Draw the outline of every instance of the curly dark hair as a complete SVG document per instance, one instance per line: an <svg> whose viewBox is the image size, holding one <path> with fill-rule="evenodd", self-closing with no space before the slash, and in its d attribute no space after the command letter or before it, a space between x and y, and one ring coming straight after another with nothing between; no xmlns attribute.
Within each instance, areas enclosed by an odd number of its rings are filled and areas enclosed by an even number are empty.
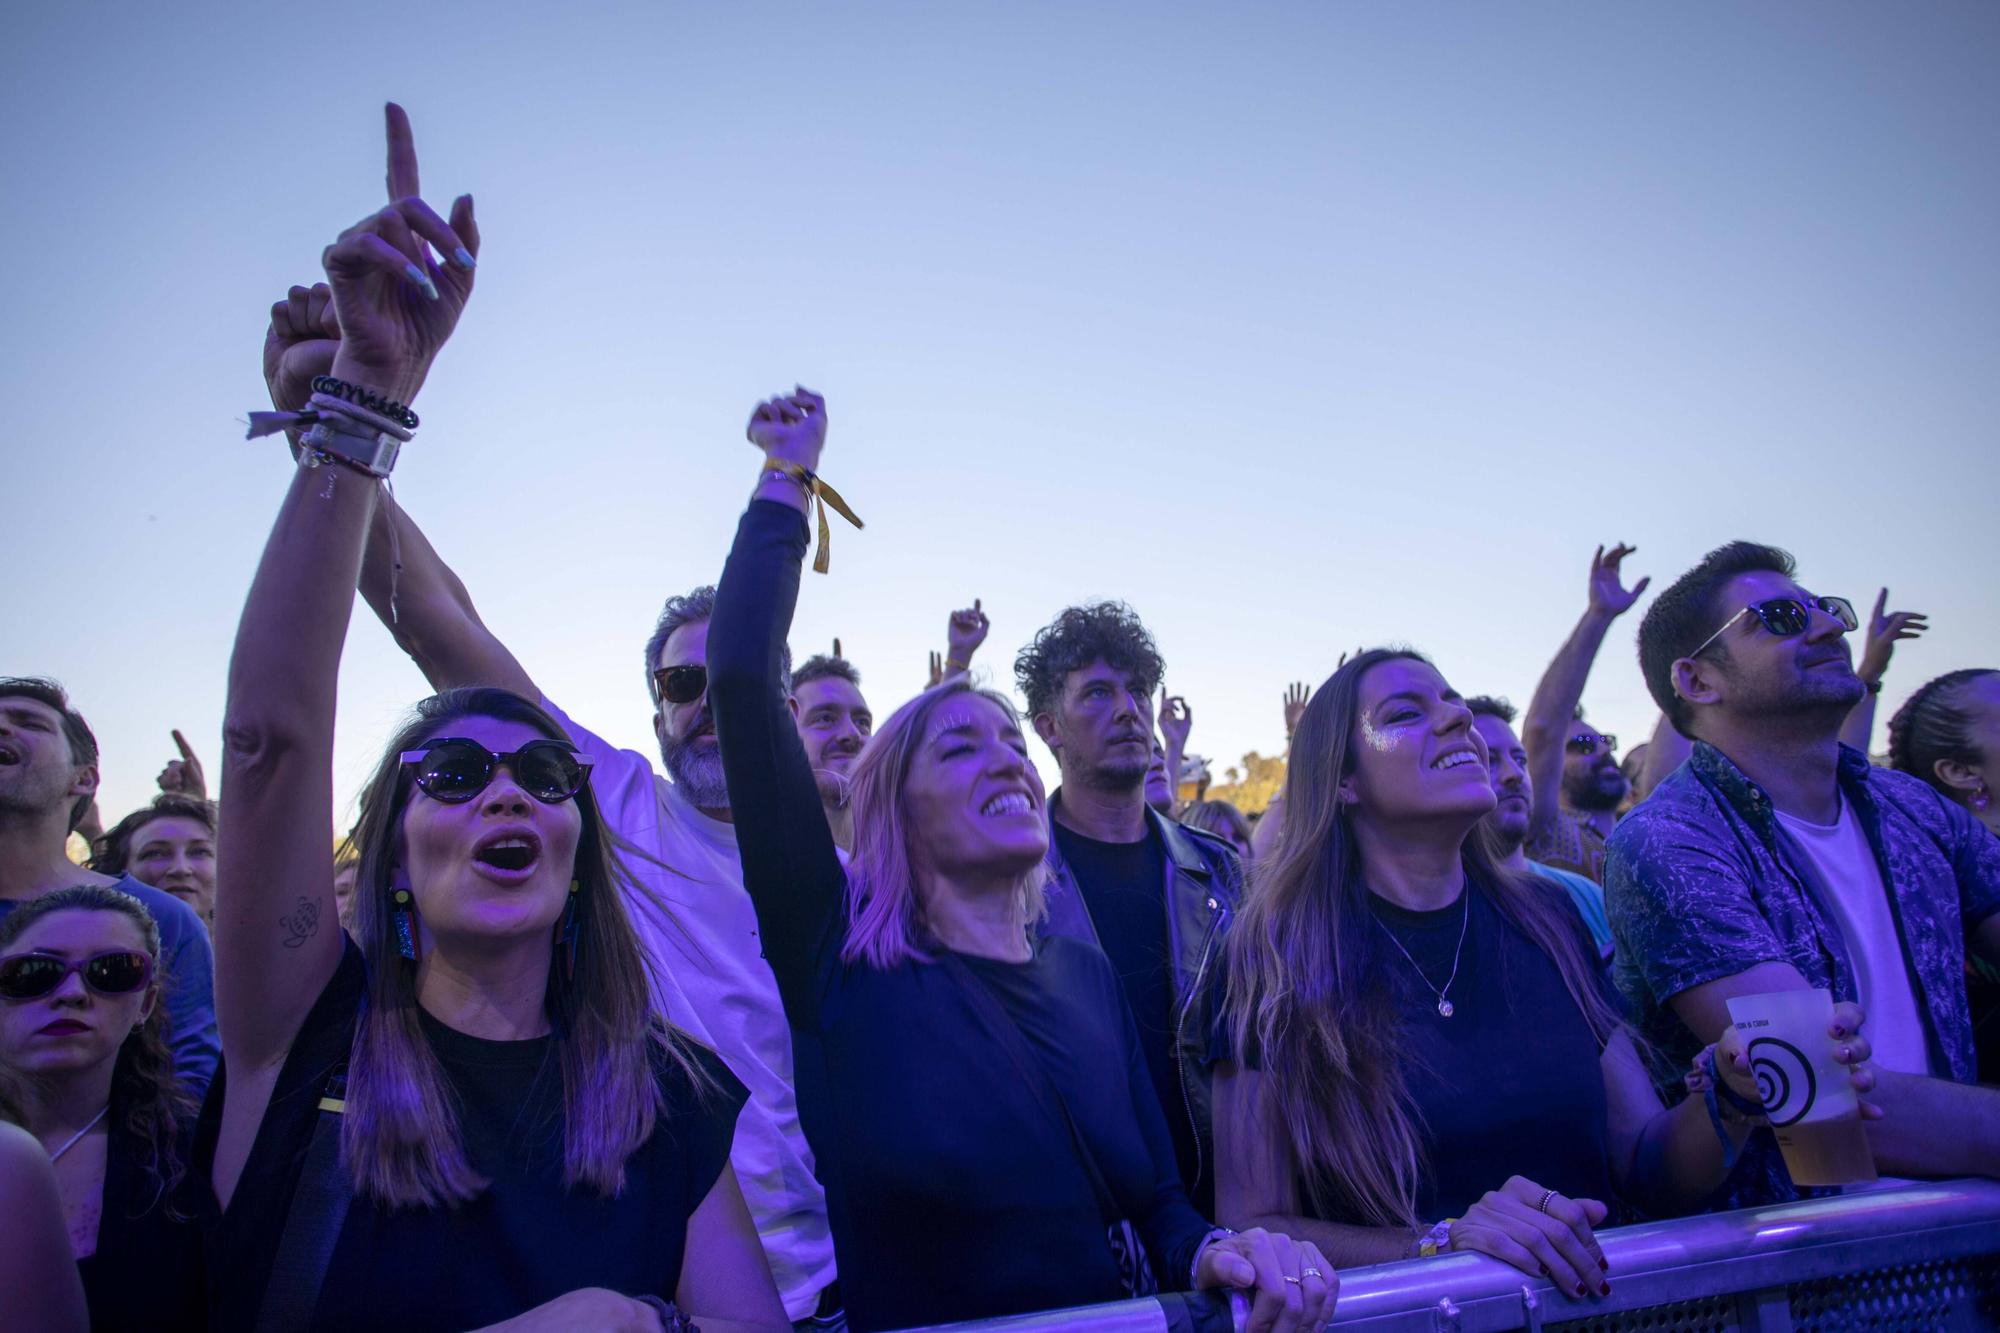
<svg viewBox="0 0 2000 1333"><path fill-rule="evenodd" d="M37 920L64 909L123 913L138 926L146 950L155 960L155 983L161 990L147 1018L135 1027L117 1052L112 1078L111 1101L119 1109L118 1126L147 1149L142 1168L158 1199L168 1200L168 1216L185 1220L171 1201L185 1170L181 1127L193 1119L197 1104L177 1078L171 1049L165 991L173 982L164 972L159 928L148 909L137 898L109 886L90 884L59 889L25 903L0 922L0 950L13 943Z"/></svg>
<svg viewBox="0 0 2000 1333"><path fill-rule="evenodd" d="M1723 586L1738 575L1754 572L1773 572L1789 578L1796 574L1792 555L1776 547L1740 540L1715 549L1656 598L1644 616L1638 632L1638 655L1643 676L1651 697L1677 731L1691 739L1692 710L1673 688L1673 664L1699 647L1716 629L1720 611L1715 602ZM1726 643L1714 650L1726 655Z"/></svg>
<svg viewBox="0 0 2000 1333"><path fill-rule="evenodd" d="M1511 726L1515 722L1518 711L1514 705L1503 697L1481 695L1469 698L1464 701L1467 708L1475 717L1484 716L1495 717Z"/></svg>
<svg viewBox="0 0 2000 1333"><path fill-rule="evenodd" d="M1128 674L1136 688L1149 694L1158 689L1165 667L1152 636L1132 609L1119 601L1066 608L1019 653L1013 666L1017 684L1026 700L1029 717L1052 711L1068 674L1099 661Z"/></svg>
<svg viewBox="0 0 2000 1333"><path fill-rule="evenodd" d="M206 827L212 837L217 830L216 803L176 793L160 793L147 805L127 815L95 841L88 869L119 877L128 872L132 839L144 825L156 819L175 817L192 819Z"/></svg>
<svg viewBox="0 0 2000 1333"><path fill-rule="evenodd" d="M1997 672L1991 668L1973 668L1949 672L1921 685L1888 722L1888 742L1891 768L1919 777L1953 801L1963 800L1958 793L1946 787L1936 773L1936 763L1947 759L1970 764L1984 761L1969 733L1973 715L1964 708L1963 686Z"/></svg>

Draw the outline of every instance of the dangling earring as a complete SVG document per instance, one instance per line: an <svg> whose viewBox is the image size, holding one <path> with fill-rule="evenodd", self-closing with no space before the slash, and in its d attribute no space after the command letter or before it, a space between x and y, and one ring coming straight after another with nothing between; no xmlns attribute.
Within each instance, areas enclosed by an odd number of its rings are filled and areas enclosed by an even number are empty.
<svg viewBox="0 0 2000 1333"><path fill-rule="evenodd" d="M401 957L414 962L420 960L420 951L414 917L414 906L412 892L399 874L392 890L392 912L399 953Z"/></svg>
<svg viewBox="0 0 2000 1333"><path fill-rule="evenodd" d="M1982 813L1988 809L1991 803L1991 794L1987 786L1983 782L1971 798L1971 803L1974 809Z"/></svg>
<svg viewBox="0 0 2000 1333"><path fill-rule="evenodd" d="M565 962L565 977L573 980L577 951L577 910L580 881L573 880L570 888L558 934L558 942L567 946Z"/></svg>

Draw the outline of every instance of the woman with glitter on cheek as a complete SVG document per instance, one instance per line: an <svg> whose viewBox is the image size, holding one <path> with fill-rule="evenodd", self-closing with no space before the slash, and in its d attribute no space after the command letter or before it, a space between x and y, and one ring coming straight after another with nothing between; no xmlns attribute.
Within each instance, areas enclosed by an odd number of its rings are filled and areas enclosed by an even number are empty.
<svg viewBox="0 0 2000 1333"><path fill-rule="evenodd" d="M1608 1295L1608 1269L1594 1233L1623 1198L1655 1215L1693 1207L1722 1182L1761 1110L1732 1030L1701 1066L1702 1093L1664 1110L1579 915L1560 886L1508 871L1483 819L1496 805L1485 748L1463 699L1428 661L1412 651L1375 649L1349 660L1311 697L1294 740L1284 794L1286 828L1273 854L1255 867L1228 946L1227 998L1216 1053L1217 1212L1224 1225L1260 1224L1312 1239L1343 1267L1474 1249L1551 1280L1566 1298ZM1865 1040L1846 1047L1857 1089L1872 1088ZM1849 1033L1860 1027L1859 1009L1840 1008Z"/></svg>

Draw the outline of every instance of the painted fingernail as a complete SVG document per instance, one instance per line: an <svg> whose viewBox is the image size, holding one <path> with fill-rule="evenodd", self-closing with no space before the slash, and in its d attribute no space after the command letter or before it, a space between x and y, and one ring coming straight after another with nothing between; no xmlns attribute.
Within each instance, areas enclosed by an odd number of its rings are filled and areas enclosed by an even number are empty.
<svg viewBox="0 0 2000 1333"><path fill-rule="evenodd" d="M1841 1059L1843 1063L1852 1063L1852 1050L1851 1046L1843 1045L1841 1048Z"/></svg>
<svg viewBox="0 0 2000 1333"><path fill-rule="evenodd" d="M1837 1023L1831 1028L1832 1034L1836 1037L1843 1037L1847 1035L1846 1028L1842 1025Z"/></svg>
<svg viewBox="0 0 2000 1333"><path fill-rule="evenodd" d="M1540 1264L1540 1272L1542 1276L1547 1277L1552 1276L1551 1271L1546 1264Z"/></svg>
<svg viewBox="0 0 2000 1333"><path fill-rule="evenodd" d="M439 299L439 293L434 283L427 273L414 263L407 263L405 269L406 277L423 291L427 298L434 301Z"/></svg>
<svg viewBox="0 0 2000 1333"><path fill-rule="evenodd" d="M1608 1281L1600 1285L1599 1292L1600 1297L1608 1297L1611 1293L1611 1288Z"/></svg>
<svg viewBox="0 0 2000 1333"><path fill-rule="evenodd" d="M465 248L461 246L454 249L453 258L461 268L468 270L476 269L476 258Z"/></svg>
<svg viewBox="0 0 2000 1333"><path fill-rule="evenodd" d="M1584 1282L1578 1281L1575 1288L1575 1294L1579 1297L1584 1297L1587 1293L1587 1287Z"/></svg>

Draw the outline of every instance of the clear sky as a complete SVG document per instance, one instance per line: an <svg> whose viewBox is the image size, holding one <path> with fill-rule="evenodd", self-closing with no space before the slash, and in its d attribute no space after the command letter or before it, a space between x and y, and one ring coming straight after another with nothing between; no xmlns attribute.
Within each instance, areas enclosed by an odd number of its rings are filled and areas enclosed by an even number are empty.
<svg viewBox="0 0 2000 1333"><path fill-rule="evenodd" d="M825 471L869 523L835 531L832 576L808 577L793 644L803 654L841 636L882 713L918 687L949 610L981 596L995 627L982 659L1008 683L1013 652L1065 602L1119 596L1146 617L1196 718L1190 748L1220 761L1280 747L1282 684L1326 677L1343 647L1398 639L1428 649L1459 688L1525 699L1579 611L1592 547L1625 539L1658 587L1722 540L1747 535L1794 549L1809 587L1929 611L1934 633L1898 653L1882 712L1940 670L2000 663L1992 588L2000 353L2000 8L1992 4L1007 4L7 5L0 14L0 423L4 443L0 671L61 677L104 741L106 822L146 798L180 726L216 768L226 658L245 587L291 465L280 443L242 441L242 415L266 404L258 357L267 310L339 230L382 203L381 101L410 108L430 196L475 193L486 243L474 304L432 375L395 487L538 681L581 721L650 752L640 651L663 596L715 578L757 464L741 428L756 399L803 381L831 400ZM360 607L345 662L336 777L348 797L423 681ZM1655 719L1633 661L1637 610L1614 628L1585 698L1598 725L1635 741Z"/></svg>

